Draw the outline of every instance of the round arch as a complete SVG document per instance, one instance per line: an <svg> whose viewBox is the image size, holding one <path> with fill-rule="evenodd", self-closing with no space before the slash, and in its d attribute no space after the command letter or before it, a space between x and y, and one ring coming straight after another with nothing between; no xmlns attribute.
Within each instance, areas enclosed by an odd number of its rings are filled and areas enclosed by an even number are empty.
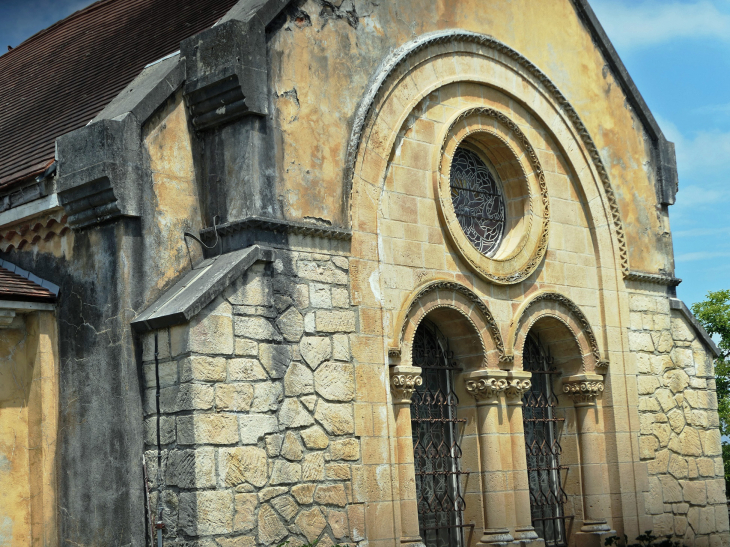
<svg viewBox="0 0 730 547"><path fill-rule="evenodd" d="M403 364L410 364L413 340L418 327L426 316L435 323L448 339L455 342L455 355L469 368L496 368L505 357L504 343L498 326L490 311L481 299L467 287L452 281L431 281L415 291L404 307L396 323L396 330L389 351L389 355L400 355Z"/></svg>
<svg viewBox="0 0 730 547"><path fill-rule="evenodd" d="M349 209L351 225L356 230L372 224L371 220L360 217L373 211L372 202L378 200L379 189L383 186L387 165L400 129L416 105L436 89L455 82L472 82L492 87L512 97L545 125L577 173L587 173L594 184L586 184L588 177L580 176L581 186L595 226L612 226L601 235L601 248L611 249L612 257L608 257L626 276L629 270L627 249L618 204L606 170L595 144L574 108L548 77L526 58L508 46L486 35L454 29L424 34L398 48L382 62L357 111L347 151L344 186L346 195L350 195ZM448 57L457 57L456 62Z"/></svg>
<svg viewBox="0 0 730 547"><path fill-rule="evenodd" d="M506 352L515 362L515 368L521 368L521 357L526 337L533 327L539 322L547 324L548 328L567 329L579 350L581 362L581 370L576 372L588 373L605 372L608 362L601 358L601 352L593 330L587 318L580 308L569 298L557 292L543 290L535 293L521 304L517 310L510 326L507 338Z"/></svg>

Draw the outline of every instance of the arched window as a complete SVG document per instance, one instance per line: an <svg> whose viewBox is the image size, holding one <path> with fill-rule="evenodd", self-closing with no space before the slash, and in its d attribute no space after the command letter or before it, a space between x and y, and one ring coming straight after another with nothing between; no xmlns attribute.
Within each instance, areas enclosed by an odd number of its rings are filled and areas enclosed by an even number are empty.
<svg viewBox="0 0 730 547"><path fill-rule="evenodd" d="M459 460L461 456L461 449L458 443L457 425L466 421L457 417L458 398L454 391L453 374L457 367L448 348L446 340L433 324L424 319L417 329L413 343L413 366L421 367L422 385L417 388L412 398L411 411L416 489L420 534L427 547L459 547L463 546L463 512L465 504L460 489L460 475Z"/></svg>
<svg viewBox="0 0 730 547"><path fill-rule="evenodd" d="M553 378L560 374L553 366L553 359L541 345L537 336L531 334L526 337L523 352L523 369L532 373L532 384L530 389L523 397L523 414L532 519L533 526L538 535L545 540L547 546L561 547L567 545L565 503L568 499L561 482L561 471L568 468L561 466L560 459L562 449L559 440L558 425L565 420L556 413L558 399L553 390Z"/></svg>

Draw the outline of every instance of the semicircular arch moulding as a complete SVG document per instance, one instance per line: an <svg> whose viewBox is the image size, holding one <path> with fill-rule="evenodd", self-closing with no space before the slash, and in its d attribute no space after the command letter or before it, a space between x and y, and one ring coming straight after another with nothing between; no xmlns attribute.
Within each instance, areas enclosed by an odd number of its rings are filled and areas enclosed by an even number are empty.
<svg viewBox="0 0 730 547"><path fill-rule="evenodd" d="M492 314L484 302L471 290L456 281L430 281L415 291L404 307L395 324L396 329L388 351L390 357L404 356L408 359L414 336L422 320L433 311L442 308L450 308L461 314L468 322L479 337L484 358L481 367L486 368L490 365L494 367L507 359L504 342L498 325Z"/></svg>
<svg viewBox="0 0 730 547"><path fill-rule="evenodd" d="M583 372L597 372L601 374L606 374L609 363L607 359L602 358L602 354L592 326L579 306L566 296L554 291L544 290L535 293L521 304L510 324L506 342L506 354L508 359L513 360L516 352L522 348L525 339L532 326L540 319L546 317L554 318L564 324L572 334L580 350L583 363Z"/></svg>
<svg viewBox="0 0 730 547"><path fill-rule="evenodd" d="M421 64L431 58L448 53L465 53L486 55L483 50L491 52L494 57L502 56L531 78L556 106L569 123L582 144L600 183L603 194L601 198L605 205L616 243L619 264L624 278L629 274L628 252L618 203L607 172L596 146L577 112L555 84L535 65L522 55L505 44L487 35L456 29L427 33L401 46L388 55L378 67L369 87L357 110L347 150L344 174L345 195L349 196L350 221L353 226L353 208L356 177L366 155L362 145L373 131L379 131L374 125L379 104L384 101L398 82L405 78ZM381 158L377 161L384 166L388 159ZM424 96L431 90L424 90Z"/></svg>

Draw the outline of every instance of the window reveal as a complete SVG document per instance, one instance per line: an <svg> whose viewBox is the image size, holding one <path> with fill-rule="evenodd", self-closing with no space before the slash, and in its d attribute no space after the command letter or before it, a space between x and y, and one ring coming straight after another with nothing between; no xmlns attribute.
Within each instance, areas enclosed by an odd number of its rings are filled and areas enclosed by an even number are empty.
<svg viewBox="0 0 730 547"><path fill-rule="evenodd" d="M472 525L464 525L462 515L465 503L460 491L460 476L466 473L460 471L459 464L461 449L458 443L457 424L467 421L456 417L458 398L453 389L453 371L458 369L445 345L445 341L435 328L424 321L417 330L413 345L413 365L422 368L423 384L418 387L413 395L411 408L417 502L420 534L427 547L459 547L464 544L462 529Z"/></svg>
<svg viewBox="0 0 730 547"><path fill-rule="evenodd" d="M496 252L504 234L505 224L505 206L503 194L495 177L481 158L475 152L459 146L455 151L450 170L450 180L451 196L455 214L464 233L477 250L486 257Z"/></svg>
<svg viewBox="0 0 730 547"><path fill-rule="evenodd" d="M523 369L532 373L532 387L523 397L523 419L525 436L532 522L536 532L549 547L562 547L567 545L565 505L567 496L562 487L560 472L568 467L560 465L560 456L562 452L558 437L557 424L565 420L556 416L557 398L552 389L552 377L560 373L553 368L553 359L541 346L538 339L530 335L526 339L523 351Z"/></svg>

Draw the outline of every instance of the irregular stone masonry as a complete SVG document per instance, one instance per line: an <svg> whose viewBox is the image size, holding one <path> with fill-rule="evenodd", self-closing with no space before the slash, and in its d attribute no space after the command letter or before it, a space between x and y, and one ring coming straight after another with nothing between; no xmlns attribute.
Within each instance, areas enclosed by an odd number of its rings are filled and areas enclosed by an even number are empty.
<svg viewBox="0 0 730 547"><path fill-rule="evenodd" d="M649 292L636 292L630 295L630 327L628 333L629 347L636 360L638 394L640 459L647 464L649 489L643 494L647 513L652 516L654 535L684 538L687 544L719 546L722 538L712 533L728 531L728 511L725 500L725 487L712 360L691 326L676 310L670 310L667 296Z"/></svg>
<svg viewBox="0 0 730 547"><path fill-rule="evenodd" d="M354 435L353 402L356 378L350 356L348 334L358 331L356 315L349 303L349 261L341 256L278 251L278 259L273 265L255 264L189 324L158 332L162 456L161 485L157 484L154 333L146 336L144 344L146 460L151 484L153 512L161 491L165 534L168 540L195 540L222 547L272 545L289 538L294 545L319 539L322 547L361 538L350 529L362 529L362 505L352 504L351 467L360 461L360 442Z"/></svg>

